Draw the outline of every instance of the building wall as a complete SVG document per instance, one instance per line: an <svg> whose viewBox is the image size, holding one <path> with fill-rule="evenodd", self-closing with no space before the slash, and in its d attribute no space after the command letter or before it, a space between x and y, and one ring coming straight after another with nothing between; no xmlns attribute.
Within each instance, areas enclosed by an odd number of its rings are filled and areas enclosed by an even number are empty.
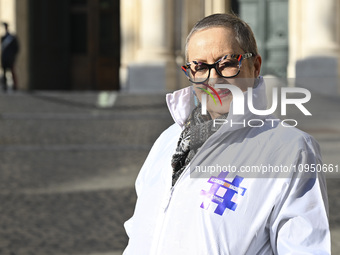
<svg viewBox="0 0 340 255"><path fill-rule="evenodd" d="M122 88L134 92L169 91L183 87L189 84L182 73L181 75L180 66L184 64L184 49L186 37L193 25L201 18L212 13L225 12L230 8L230 1L224 0L128 0L126 1L121 1L122 27L122 57L121 76Z"/></svg>
<svg viewBox="0 0 340 255"><path fill-rule="evenodd" d="M289 28L290 32L289 37L290 38L289 45L290 46L288 72L288 77L292 77L297 79L297 85L306 87L312 90L328 95L340 95L340 85L339 81L340 71L340 4L339 0L300 0L302 1L289 0Z"/></svg>
<svg viewBox="0 0 340 255"><path fill-rule="evenodd" d="M333 94L336 89L340 95L340 86L338 80L340 69L339 58L340 34L340 25L339 21L340 9L338 0L327 0L323 1L313 0L300 0L302 1L289 0L288 22L289 24L289 44L287 73L287 77L292 78L308 76L315 73L308 60L310 58L321 59L319 65L323 66L324 70L319 69L319 75L322 76L331 72L332 80L327 81L328 94ZM176 71L178 70L181 64L184 63L183 52L186 36L195 22L204 16L219 12L225 12L230 11L231 1L215 0L196 0L172 1L178 6L181 12L175 12L174 17L175 21L173 28L172 32L164 33L164 30L151 29L142 22L143 15L150 17L156 22L159 22L158 17L166 17L169 13L169 9L166 11L153 9L152 13L147 11L143 10L141 1L135 0L129 0L139 4L130 7L137 18L133 22L135 42L127 41L122 45L128 45L133 50L128 50L127 47L123 51L123 59L127 54L124 52L129 52L129 60L124 61L124 81L128 80L129 75L128 66L137 62L140 64L156 61L160 56L156 54L156 48L163 47L167 50L167 55L176 60L172 62ZM168 47L159 40L159 45L155 46L154 41L149 41L143 45L142 41L152 37L151 33L157 34L161 38L169 38L169 33L175 42L175 47ZM169 80L165 86L165 90L172 90L186 85L185 79L179 73ZM296 65L303 62L307 59L307 66L302 69L297 70ZM148 50L146 55L145 45L152 45ZM122 39L132 39L126 36ZM177 38L180 30L180 39ZM126 16L127 20L132 16ZM166 22L174 22L171 19ZM324 88L321 92L327 92ZM163 4L168 1L162 0Z"/></svg>
<svg viewBox="0 0 340 255"><path fill-rule="evenodd" d="M5 30L2 24L2 22L5 22L9 24L9 29L10 33L16 34L16 24L15 5L15 0L0 0L0 23L1 21L0 28L0 36L3 36L5 32ZM3 75L2 70L1 68L1 75ZM1 51L0 54L1 56Z"/></svg>
<svg viewBox="0 0 340 255"><path fill-rule="evenodd" d="M180 67L184 62L184 48L186 36L196 21L205 16L213 13L230 11L231 0L121 0L121 60L120 75L121 89L126 90L131 90L130 68L136 68L143 73L143 66L164 66L157 71L163 72L164 84L156 85L165 91L180 88L188 84L185 78L181 73ZM299 1L289 0L289 63L287 67L288 77L294 78L302 73L296 67L297 63L307 63L305 70L313 71L309 66L308 60L311 58L330 59L328 68L326 63L325 70L329 70L335 64L333 74L334 78L333 85L340 95L340 86L338 80L340 72L340 2L336 0L303 0ZM29 33L28 0L0 0L0 21L7 21L10 25L10 30L18 35L20 42L20 51L17 63L17 69L19 84L19 89L28 89L29 84ZM139 82L138 87L149 86ZM151 67L150 75L154 74Z"/></svg>
<svg viewBox="0 0 340 255"><path fill-rule="evenodd" d="M16 6L15 10L16 16L16 30L20 45L20 50L17 61L16 68L17 66L18 85L19 89L24 90L28 90L29 88L29 36L28 13L28 0L16 0Z"/></svg>
<svg viewBox="0 0 340 255"><path fill-rule="evenodd" d="M14 0L0 0L0 18L1 22L7 22L9 25L9 27L12 32L16 32L16 20L15 9L16 1Z"/></svg>
<svg viewBox="0 0 340 255"><path fill-rule="evenodd" d="M20 47L20 51L17 57L15 68L16 70L18 82L18 88L22 90L28 88L28 51L28 31L27 4L28 0L0 0L0 22L8 22L10 32L17 35L19 41ZM3 25L1 27L1 36L4 32Z"/></svg>

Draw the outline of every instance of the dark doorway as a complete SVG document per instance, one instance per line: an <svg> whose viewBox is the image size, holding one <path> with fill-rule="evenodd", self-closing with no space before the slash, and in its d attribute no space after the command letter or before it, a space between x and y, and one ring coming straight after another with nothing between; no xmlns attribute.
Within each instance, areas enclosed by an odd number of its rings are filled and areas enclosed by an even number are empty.
<svg viewBox="0 0 340 255"><path fill-rule="evenodd" d="M30 85L31 89L51 90L119 90L120 43L120 10L119 1L113 0L54 0L50 1L42 0L30 0Z"/></svg>
<svg viewBox="0 0 340 255"><path fill-rule="evenodd" d="M120 44L120 30L119 26L120 16L120 12L119 1L115 0L70 0L70 27L69 32L71 45L70 50L70 73L71 81L74 89L113 90L119 89Z"/></svg>
<svg viewBox="0 0 340 255"><path fill-rule="evenodd" d="M238 0L231 0L230 6L233 13L234 13L238 15L239 13L239 5Z"/></svg>

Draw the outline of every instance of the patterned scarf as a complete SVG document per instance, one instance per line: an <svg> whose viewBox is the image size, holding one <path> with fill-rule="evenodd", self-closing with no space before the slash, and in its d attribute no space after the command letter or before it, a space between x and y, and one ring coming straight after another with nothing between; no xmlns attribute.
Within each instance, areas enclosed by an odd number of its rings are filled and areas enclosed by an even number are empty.
<svg viewBox="0 0 340 255"><path fill-rule="evenodd" d="M221 125L213 126L213 121L208 113L204 117L201 113L201 107L199 104L192 112L185 123L185 127L180 136L177 146L176 151L173 156L171 164L173 169L172 181L172 185L174 185L183 171L203 144L212 134L216 132ZM219 119L224 119L228 117L228 113L219 117Z"/></svg>

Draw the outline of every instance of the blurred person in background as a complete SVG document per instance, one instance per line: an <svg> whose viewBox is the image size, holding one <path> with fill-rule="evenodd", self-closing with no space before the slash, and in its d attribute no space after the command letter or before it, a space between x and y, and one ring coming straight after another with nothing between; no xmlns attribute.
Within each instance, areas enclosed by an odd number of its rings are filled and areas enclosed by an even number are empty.
<svg viewBox="0 0 340 255"><path fill-rule="evenodd" d="M294 169L304 166L322 163L318 144L311 136L293 127L285 127L277 120L266 123L265 118L277 119L273 117L254 115L245 103L243 115L233 113L233 107L236 107L235 97L228 88L217 88L222 84L232 84L242 91L242 97L247 98L248 88L252 88L252 97L254 108L260 110L267 110L264 79L260 76L262 59L258 52L255 39L250 27L237 16L230 14L214 14L199 21L193 28L187 38L186 45L186 64L182 68L188 78L193 85L167 95L167 104L175 123L161 134L151 150L136 180L137 201L133 217L124 224L129 238L129 243L123 254L174 255L182 255L200 254L204 255L277 254L330 254L330 236L328 220L328 204L325 177L321 174L301 171L257 173L249 176L245 173L226 170L228 166L233 166L238 170L245 166L290 166ZM262 125L240 125L254 119L258 121L262 121ZM217 126L213 124L216 119L222 120L225 124ZM204 166L211 169L216 166L216 172L204 171ZM236 123L232 126L225 123Z"/></svg>
<svg viewBox="0 0 340 255"><path fill-rule="evenodd" d="M5 35L1 37L1 64L3 71L2 84L3 82L3 90L7 92L8 86L7 74L8 70L11 73L13 82L13 90L17 90L17 79L15 71L15 63L16 57L19 51L19 45L18 40L15 36L10 33L8 27L9 27L8 23L2 22L4 23L2 23L5 29Z"/></svg>

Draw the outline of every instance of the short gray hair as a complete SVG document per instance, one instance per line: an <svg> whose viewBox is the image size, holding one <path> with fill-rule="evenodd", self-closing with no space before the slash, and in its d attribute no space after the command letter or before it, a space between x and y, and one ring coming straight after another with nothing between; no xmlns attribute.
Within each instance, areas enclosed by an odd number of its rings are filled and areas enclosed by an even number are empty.
<svg viewBox="0 0 340 255"><path fill-rule="evenodd" d="M190 39L195 32L203 30L209 28L214 27L218 27L231 28L235 34L235 38L239 45L241 49L247 53L251 53L258 56L258 51L256 42L255 37L249 25L234 14L225 13L223 14L214 14L206 17L197 22L192 29L187 37L186 41L185 50L185 57L188 62L188 54L187 49Z"/></svg>

